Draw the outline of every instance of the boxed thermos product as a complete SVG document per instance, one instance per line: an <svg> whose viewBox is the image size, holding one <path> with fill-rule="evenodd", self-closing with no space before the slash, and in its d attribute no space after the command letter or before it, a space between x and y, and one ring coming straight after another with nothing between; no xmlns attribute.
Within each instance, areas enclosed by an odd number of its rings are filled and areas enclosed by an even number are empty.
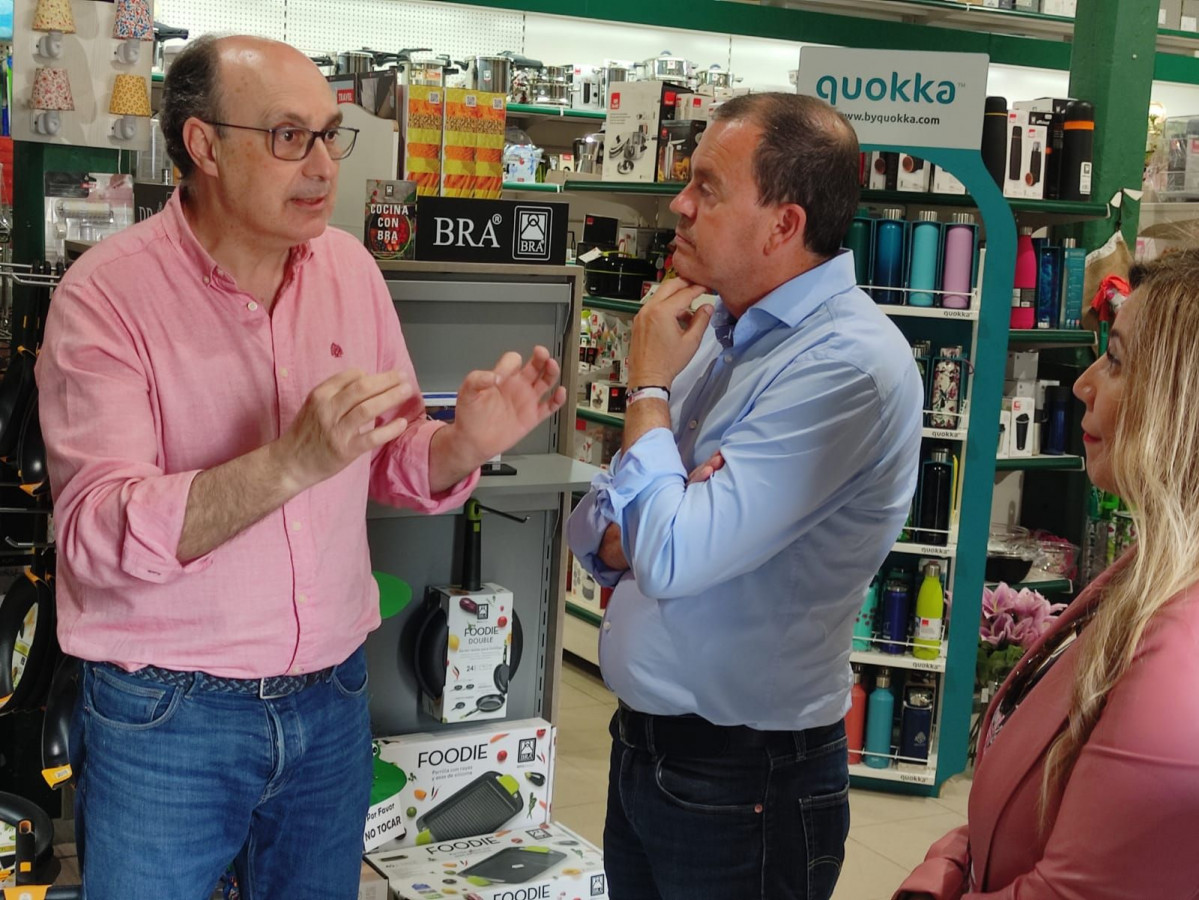
<svg viewBox="0 0 1199 900"><path fill-rule="evenodd" d="M591 383L590 405L592 410L602 413L611 414L622 414L626 412L627 394L627 385L605 380L598 380Z"/></svg>
<svg viewBox="0 0 1199 900"><path fill-rule="evenodd" d="M397 846L415 846L487 834L506 828L539 826L550 817L556 732L546 720L534 718L447 732L413 734L374 740L375 774L371 799L388 790L388 800L372 806L367 821L367 850L373 849L389 839ZM371 828L389 822L395 815L403 819L400 833L371 837Z"/></svg>
<svg viewBox="0 0 1199 900"><path fill-rule="evenodd" d="M688 87L658 81L612 82L607 98L607 114L604 127L606 155L604 169L604 178L611 181L652 182L656 180L659 127L663 122L674 120L679 97L692 93Z"/></svg>
<svg viewBox="0 0 1199 900"><path fill-rule="evenodd" d="M377 259L412 259L415 254L415 240L417 187L415 182L367 179L366 191L364 241L367 247Z"/></svg>
<svg viewBox="0 0 1199 900"><path fill-rule="evenodd" d="M691 176L691 161L707 125L705 120L667 121L660 126L659 142L658 180L664 182L688 182Z"/></svg>
<svg viewBox="0 0 1199 900"><path fill-rule="evenodd" d="M1035 418L1035 396L1014 396L1003 399L1002 405L1010 411L1011 423L1008 434L1008 456L1012 458L1035 456L1034 430Z"/></svg>
<svg viewBox="0 0 1199 900"><path fill-rule="evenodd" d="M419 196L435 196L439 194L441 183L441 168L444 92L442 88L422 85L407 85L398 89L401 158L400 173L403 179L415 182Z"/></svg>
<svg viewBox="0 0 1199 900"><path fill-rule="evenodd" d="M675 112L675 118L680 121L697 120L708 121L713 101L713 97L703 94L695 93L682 96L678 99Z"/></svg>
<svg viewBox="0 0 1199 900"><path fill-rule="evenodd" d="M506 716L509 659L514 605L512 592L496 584L484 582L479 590L470 591L451 586L439 586L430 591L446 617L448 634L445 658L445 677L441 695L434 697L422 692L422 705L425 712L442 723L499 718Z"/></svg>
<svg viewBox="0 0 1199 900"><path fill-rule="evenodd" d="M384 873L397 900L432 900L437 897L461 897L465 900L606 900L608 893L601 851L562 825L548 824L541 827L517 829L474 838L378 852L368 856L370 863Z"/></svg>
<svg viewBox="0 0 1199 900"><path fill-rule="evenodd" d="M1194 32L1199 30L1199 2L1196 0L1182 0L1180 12L1180 30Z"/></svg>
<svg viewBox="0 0 1199 900"><path fill-rule="evenodd" d="M1012 109L1008 117L1008 147L1007 168L1003 192L1008 198L1041 199L1044 195L1044 162L1048 136L1048 126L1032 124L1030 120L1030 111Z"/></svg>
<svg viewBox="0 0 1199 900"><path fill-rule="evenodd" d="M870 155L870 168L868 186L871 190L898 190L899 153L894 151L872 151Z"/></svg>
<svg viewBox="0 0 1199 900"><path fill-rule="evenodd" d="M1160 0L1158 19L1158 27L1170 30L1180 30L1181 24L1182 0Z"/></svg>
<svg viewBox="0 0 1199 900"><path fill-rule="evenodd" d="M905 192L928 192L930 184L931 164L922 158L905 153L899 153L896 189Z"/></svg>
<svg viewBox="0 0 1199 900"><path fill-rule="evenodd" d="M965 185L955 176L940 166L933 166L931 189L932 193L966 195Z"/></svg>

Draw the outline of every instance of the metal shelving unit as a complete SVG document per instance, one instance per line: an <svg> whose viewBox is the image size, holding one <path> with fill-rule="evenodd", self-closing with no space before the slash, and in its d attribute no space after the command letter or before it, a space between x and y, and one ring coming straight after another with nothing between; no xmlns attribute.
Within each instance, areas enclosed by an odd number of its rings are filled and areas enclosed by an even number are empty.
<svg viewBox="0 0 1199 900"><path fill-rule="evenodd" d="M600 111L565 107L510 103L506 107L508 116L517 117L530 117L587 121L602 121L606 119L606 112Z"/></svg>
<svg viewBox="0 0 1199 900"><path fill-rule="evenodd" d="M1084 458L1078 456L1068 455L1036 455L1036 456L1017 458L1002 458L996 460L996 471L1060 470L1071 471L1079 471L1085 468Z"/></svg>

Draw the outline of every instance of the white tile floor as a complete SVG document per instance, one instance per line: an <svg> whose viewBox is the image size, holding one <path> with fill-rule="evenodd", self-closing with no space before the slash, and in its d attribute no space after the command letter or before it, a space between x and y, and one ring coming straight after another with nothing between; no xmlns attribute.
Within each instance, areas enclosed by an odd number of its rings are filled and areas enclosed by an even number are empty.
<svg viewBox="0 0 1199 900"><path fill-rule="evenodd" d="M922 860L930 844L949 830L964 823L970 781L958 777L945 784L938 799L912 797L861 790L851 790L851 829L842 873L833 900L888 900L909 871ZM575 663L569 655L564 663L558 722L559 729L553 809L555 818L598 845L602 843L610 741L606 727L617 702L590 665Z"/></svg>

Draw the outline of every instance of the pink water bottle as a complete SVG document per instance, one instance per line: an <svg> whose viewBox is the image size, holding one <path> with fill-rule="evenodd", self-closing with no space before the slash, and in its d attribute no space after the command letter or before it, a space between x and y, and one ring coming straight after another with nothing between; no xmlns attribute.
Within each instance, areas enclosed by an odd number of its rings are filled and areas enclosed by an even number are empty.
<svg viewBox="0 0 1199 900"><path fill-rule="evenodd" d="M951 222L946 231L943 270L943 307L953 309L970 309L975 232L974 217L971 213L960 212L952 214Z"/></svg>
<svg viewBox="0 0 1199 900"><path fill-rule="evenodd" d="M1035 328L1035 293L1037 277L1036 255L1032 242L1032 229L1028 227L1020 227L1018 235L1010 327L1014 330Z"/></svg>

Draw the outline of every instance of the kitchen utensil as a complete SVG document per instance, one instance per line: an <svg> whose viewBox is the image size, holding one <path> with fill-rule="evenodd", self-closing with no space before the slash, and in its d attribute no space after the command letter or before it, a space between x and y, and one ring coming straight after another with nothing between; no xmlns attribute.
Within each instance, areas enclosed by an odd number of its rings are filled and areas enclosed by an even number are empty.
<svg viewBox="0 0 1199 900"><path fill-rule="evenodd" d="M342 51L337 54L335 75L356 75L369 73L374 70L375 60L375 52L365 49L353 51Z"/></svg>
<svg viewBox="0 0 1199 900"><path fill-rule="evenodd" d="M552 868L567 856L563 853L538 846L524 846L520 847L507 847L490 857L462 870L460 874L476 883L475 878L485 882L507 884L521 884L529 881Z"/></svg>
<svg viewBox="0 0 1199 900"><path fill-rule="evenodd" d="M498 831L523 809L518 781L511 776L488 770L416 819L416 827L421 834L418 843L428 833L425 843L455 840Z"/></svg>
<svg viewBox="0 0 1199 900"><path fill-rule="evenodd" d="M656 279L657 269L646 260L617 253L607 253L599 258L585 264L585 287L588 294L616 299L640 300L642 295L642 286L645 281Z"/></svg>
<svg viewBox="0 0 1199 900"><path fill-rule="evenodd" d="M645 72L645 78L651 80L668 81L686 85L694 72L694 64L680 57L675 57L666 50L657 56L644 60L642 64Z"/></svg>
<svg viewBox="0 0 1199 900"><path fill-rule="evenodd" d="M474 90L507 94L510 90L513 64L510 58L503 56L474 56L459 64L465 73L468 87Z"/></svg>
<svg viewBox="0 0 1199 900"><path fill-rule="evenodd" d="M573 141L575 172L583 174L600 174L603 161L604 145L604 134L600 132L587 134L580 138Z"/></svg>

